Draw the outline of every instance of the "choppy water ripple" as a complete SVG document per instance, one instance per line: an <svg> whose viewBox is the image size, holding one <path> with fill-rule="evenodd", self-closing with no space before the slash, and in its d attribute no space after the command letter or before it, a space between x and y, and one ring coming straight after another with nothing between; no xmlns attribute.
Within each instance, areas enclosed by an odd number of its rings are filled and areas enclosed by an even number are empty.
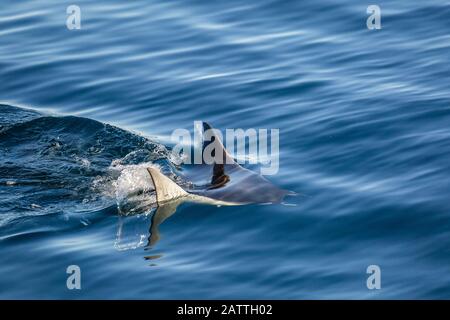
<svg viewBox="0 0 450 320"><path fill-rule="evenodd" d="M82 10L82 30L70 31L65 27L66 5L55 1L6 1L0 14L0 206L0 253L8 259L0 268L1 297L40 298L449 298L449 222L450 95L449 84L450 28L450 5L449 1L404 2L383 0L377 3L382 9L382 30L370 31L366 29L367 5L353 1L262 1L248 4L241 1L136 1L123 3L76 1ZM286 205L219 208L185 203L159 227L159 241L145 251L152 215L118 216L117 191L126 189L129 175L138 177L136 166L152 162L175 171L166 151L167 138L175 128L192 128L193 120L208 120L218 128L280 128L280 172L269 178L278 185L301 194ZM67 291L65 267L76 262L83 270L83 291ZM369 291L366 287L366 267L372 263L382 267L382 291ZM40 111L19 110L14 106L27 107Z"/></svg>

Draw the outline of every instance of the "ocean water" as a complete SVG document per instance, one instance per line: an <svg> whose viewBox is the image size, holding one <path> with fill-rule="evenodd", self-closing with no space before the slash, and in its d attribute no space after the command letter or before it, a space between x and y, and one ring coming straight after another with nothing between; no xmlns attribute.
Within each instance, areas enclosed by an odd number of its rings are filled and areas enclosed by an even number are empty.
<svg viewBox="0 0 450 320"><path fill-rule="evenodd" d="M450 88L450 1L376 1L381 9L381 30L367 30L367 4L359 1L142 1L2 1L0 16L0 257L0 298L201 299L229 298L276 299L450 299ZM117 207L128 201L133 191L147 188L141 169L148 165L158 165L175 179L182 168L170 154L172 130L179 128L193 129L193 121L207 120L217 128L276 128L280 130L279 173L266 177L276 186L299 193L280 204L229 207L184 203L152 233L153 210L145 208L148 193L135 193L136 200L121 213ZM81 7L81 30L66 29L66 7L72 3ZM67 266L78 265L81 270L81 290L67 290ZM381 267L381 290L369 290L366 285L368 265Z"/></svg>

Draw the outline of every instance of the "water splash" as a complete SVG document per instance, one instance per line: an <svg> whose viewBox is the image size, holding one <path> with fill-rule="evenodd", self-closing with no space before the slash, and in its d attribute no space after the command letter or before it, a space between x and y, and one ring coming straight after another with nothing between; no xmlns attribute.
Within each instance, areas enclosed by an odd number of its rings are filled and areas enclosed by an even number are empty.
<svg viewBox="0 0 450 320"><path fill-rule="evenodd" d="M158 166L167 172L171 170L170 152L165 146L133 133L90 119L78 117L63 117L49 116L7 105L0 105L0 123L2 127L0 134L0 192L4 195L1 201L0 218L0 226L13 220L28 216L58 213L86 212L94 210L101 210L115 204L121 214L133 214L147 210L155 199L154 190L145 168L149 166Z"/></svg>
<svg viewBox="0 0 450 320"><path fill-rule="evenodd" d="M151 163L145 163L143 164L126 166L122 168L120 175L115 183L116 197L118 209L120 213L125 215L132 214L143 211L147 208L150 207L156 203L156 196L154 186L146 169L148 166L155 166Z"/></svg>

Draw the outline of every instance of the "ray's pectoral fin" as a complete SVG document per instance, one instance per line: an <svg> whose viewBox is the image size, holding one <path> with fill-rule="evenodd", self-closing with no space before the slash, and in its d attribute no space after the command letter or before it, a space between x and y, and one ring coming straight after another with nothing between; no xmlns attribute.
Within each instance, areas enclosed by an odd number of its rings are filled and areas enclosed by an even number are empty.
<svg viewBox="0 0 450 320"><path fill-rule="evenodd" d="M225 174L224 165L225 164L214 164L213 169L213 173L212 178L210 183L211 185L207 188L210 189L216 189L221 187L225 185L231 180L229 176Z"/></svg>
<svg viewBox="0 0 450 320"><path fill-rule="evenodd" d="M156 198L158 205L166 202L171 200L187 196L189 194L178 185L170 179L164 175L156 168L148 167L147 169L153 182L154 187L156 194Z"/></svg>
<svg viewBox="0 0 450 320"><path fill-rule="evenodd" d="M158 242L160 237L159 226L164 221L176 212L177 208L185 199L181 199L185 197L189 194L173 181L164 175L156 168L148 167L147 170L152 180L156 195L156 199L158 207L152 218L149 233L147 247L151 247Z"/></svg>
<svg viewBox="0 0 450 320"><path fill-rule="evenodd" d="M230 164L237 165L234 159L228 152L224 146L220 138L217 134L216 129L212 128L207 122L203 122L203 135L202 156L211 156L214 160L214 165L219 164Z"/></svg>
<svg viewBox="0 0 450 320"><path fill-rule="evenodd" d="M226 165L236 165L235 161L225 148L221 140L217 135L215 131L207 122L203 122L203 139L202 154L204 155L211 156L213 160L212 169L212 177L208 189L216 189L224 186L231 180L230 176L226 174L225 169Z"/></svg>
<svg viewBox="0 0 450 320"><path fill-rule="evenodd" d="M280 203L288 192L277 187L261 175L247 169L238 164L232 156L228 153L221 140L221 135L207 123L203 121L203 158L211 157L214 161L210 161L212 169L211 170L212 177L209 185L205 193L206 196L228 202L245 204L252 203ZM228 188L223 188L226 184ZM214 190L222 188L222 190Z"/></svg>

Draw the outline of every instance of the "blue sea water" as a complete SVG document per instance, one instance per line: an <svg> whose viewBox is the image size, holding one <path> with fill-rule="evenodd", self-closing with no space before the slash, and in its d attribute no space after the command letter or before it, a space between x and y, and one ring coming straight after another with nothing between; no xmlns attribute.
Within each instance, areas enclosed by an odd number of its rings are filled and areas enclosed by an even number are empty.
<svg viewBox="0 0 450 320"><path fill-rule="evenodd" d="M244 1L240 0L220 1L18 1L2 0L0 15L0 245L0 298L58 298L145 299L192 298L337 299L450 299L450 88L450 1L375 1L381 7L381 30L367 30L367 4L359 1ZM170 135L175 128L192 129L194 120L206 120L218 128L278 128L280 132L280 166L278 174L266 177L276 185L299 194L282 204L220 207L185 202L159 228L160 241L146 247L153 212L122 216L116 206L124 192L120 177L149 162L173 171L175 167L170 158ZM81 30L66 29L66 8L73 3L81 7ZM66 267L77 264L81 269L81 290L66 289ZM367 266L378 265L381 270L381 290L367 290Z"/></svg>

